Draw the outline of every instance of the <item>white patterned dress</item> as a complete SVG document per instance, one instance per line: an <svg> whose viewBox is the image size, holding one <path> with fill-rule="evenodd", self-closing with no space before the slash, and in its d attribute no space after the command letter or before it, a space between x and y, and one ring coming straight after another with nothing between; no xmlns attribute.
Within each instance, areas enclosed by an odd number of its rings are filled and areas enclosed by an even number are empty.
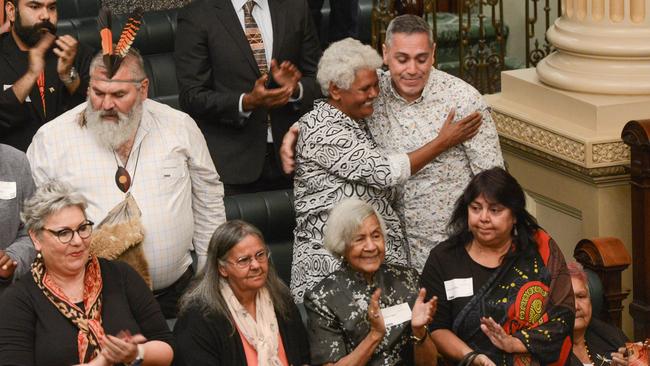
<svg viewBox="0 0 650 366"><path fill-rule="evenodd" d="M383 154L371 139L364 121L355 121L325 101L316 101L314 109L299 120L300 132L296 148L296 169L294 183L296 222L291 278L291 290L296 303L302 303L305 292L330 273L339 268L339 262L323 246L323 231L331 208L344 198L353 197L369 202L384 219L387 228L386 243L386 263L409 265L407 248L399 218L392 206L396 197L395 186L405 183L410 174L410 162L405 153Z"/></svg>
<svg viewBox="0 0 650 366"><path fill-rule="evenodd" d="M456 201L474 175L491 167L504 165L497 132L488 107L478 91L464 81L444 72L433 69L421 97L410 103L397 94L391 83L390 72L378 71L381 92L374 104L374 113L368 121L368 126L376 144L387 153L406 153L416 150L437 136L451 108L456 110L455 121L459 120L475 111L481 111L483 118L479 132L473 138L442 153L408 180L403 189L403 195L395 206L403 220L408 240L412 266L421 272L432 248L439 243L447 239L446 228Z"/></svg>

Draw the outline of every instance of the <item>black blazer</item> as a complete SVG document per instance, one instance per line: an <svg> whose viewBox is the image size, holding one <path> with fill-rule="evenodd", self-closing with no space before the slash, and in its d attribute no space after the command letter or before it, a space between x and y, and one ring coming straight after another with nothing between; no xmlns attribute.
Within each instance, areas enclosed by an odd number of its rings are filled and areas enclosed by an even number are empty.
<svg viewBox="0 0 650 366"><path fill-rule="evenodd" d="M0 35L0 82L4 86L0 91L0 142L14 147L25 152L31 141L33 136L44 123L55 118L67 110L85 101L89 78L88 70L92 57L92 51L80 44L78 48L74 64L79 73L81 80L81 84L74 94L70 95L63 83L59 78L56 70L58 58L51 50L45 56L46 63L45 70L45 91L46 111L44 112L39 89L35 84L29 95L30 101L20 102L16 97L11 86L26 73L28 65L28 53L19 50L10 32Z"/></svg>
<svg viewBox="0 0 650 366"><path fill-rule="evenodd" d="M255 109L249 118L243 119L239 117L239 101L240 95L251 91L256 80L261 76L231 0L198 0L191 3L179 13L174 55L180 92L179 99L181 108L194 118L205 135L210 152L223 182L229 184L245 184L255 180L261 175L266 149L267 114L271 117L273 138L277 152L284 135L290 126L312 107L313 99L321 93L315 78L317 65L321 52L306 0L268 0L273 28L273 58L280 62L287 60L296 65L302 73L303 98L300 103L291 103L273 110Z"/></svg>

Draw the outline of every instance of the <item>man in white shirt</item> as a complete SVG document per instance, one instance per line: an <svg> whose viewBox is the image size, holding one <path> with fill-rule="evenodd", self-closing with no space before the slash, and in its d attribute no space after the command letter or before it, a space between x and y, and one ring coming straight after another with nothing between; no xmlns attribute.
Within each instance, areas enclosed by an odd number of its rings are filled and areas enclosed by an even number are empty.
<svg viewBox="0 0 650 366"><path fill-rule="evenodd" d="M192 277L192 258L189 251L195 250L199 269L204 265L210 237L217 226L224 222L223 188L209 154L205 140L192 118L186 114L154 101L147 99L148 80L144 71L142 57L132 48L112 78L108 76L100 54L91 63L91 78L87 101L40 128L27 152L37 186L52 179L68 182L88 199L88 214L91 221L100 222L108 212L125 198L124 190L132 195L142 213L141 220L144 231L143 251L148 264L154 292L167 318L175 315L177 301Z"/></svg>

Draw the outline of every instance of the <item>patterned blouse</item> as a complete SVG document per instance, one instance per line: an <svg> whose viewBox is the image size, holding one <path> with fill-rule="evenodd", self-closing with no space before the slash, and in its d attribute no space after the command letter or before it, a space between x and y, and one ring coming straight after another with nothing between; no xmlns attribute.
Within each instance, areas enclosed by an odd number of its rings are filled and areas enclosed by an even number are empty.
<svg viewBox="0 0 650 366"><path fill-rule="evenodd" d="M311 288L327 275L339 268L339 262L323 246L323 231L331 208L344 198L353 197L361 199L371 204L386 222L386 263L407 265L408 261L407 248L399 218L392 206L396 196L395 186L406 182L410 173L410 163L406 154L400 153L386 155L379 151L370 136L364 121L355 121L325 101L317 101L313 110L299 120L300 132L296 148L296 168L294 183L296 222L291 279L291 290L296 303L302 303L305 291Z"/></svg>
<svg viewBox="0 0 650 366"><path fill-rule="evenodd" d="M483 170L496 166L503 166L503 160L500 148L498 135L488 107L477 91L467 83L444 72L433 69L421 97L410 103L397 94L392 85L389 72L379 71L380 93L374 104L374 112L368 126L377 145L388 153L406 153L416 150L437 136L451 109L456 108L456 121L477 110L483 114L483 122L478 133L470 140L451 148L440 155L424 168L412 176L405 185L402 199L398 200L395 207L403 218L408 239L412 265L421 272L432 248L447 238L446 228L456 201L473 176Z"/></svg>
<svg viewBox="0 0 650 366"><path fill-rule="evenodd" d="M418 293L418 274L415 269L392 265L382 265L374 276L372 285L368 283L362 275L343 263L341 268L324 279L305 295L305 305L309 319L308 326L310 341L312 364L321 364L337 361L350 353L360 344L370 331L370 324L367 318L367 310L371 295L377 288L381 288L380 309L407 302L412 309ZM408 340L411 333L410 321L387 328L386 334L369 361L367 365L413 365L412 343Z"/></svg>

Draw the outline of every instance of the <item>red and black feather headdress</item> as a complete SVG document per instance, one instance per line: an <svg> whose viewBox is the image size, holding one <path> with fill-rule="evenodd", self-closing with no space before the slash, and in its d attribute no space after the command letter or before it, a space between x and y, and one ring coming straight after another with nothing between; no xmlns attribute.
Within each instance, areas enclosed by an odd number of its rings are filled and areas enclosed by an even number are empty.
<svg viewBox="0 0 650 366"><path fill-rule="evenodd" d="M143 12L141 8L138 8L130 14L129 18L124 26L119 39L114 49L113 44L113 39L111 27L111 12L106 7L102 7L98 16L98 25L100 34L103 58L104 63L107 70L108 77L112 78L119 68L122 61L127 54L135 39L136 34L140 28L142 22Z"/></svg>

